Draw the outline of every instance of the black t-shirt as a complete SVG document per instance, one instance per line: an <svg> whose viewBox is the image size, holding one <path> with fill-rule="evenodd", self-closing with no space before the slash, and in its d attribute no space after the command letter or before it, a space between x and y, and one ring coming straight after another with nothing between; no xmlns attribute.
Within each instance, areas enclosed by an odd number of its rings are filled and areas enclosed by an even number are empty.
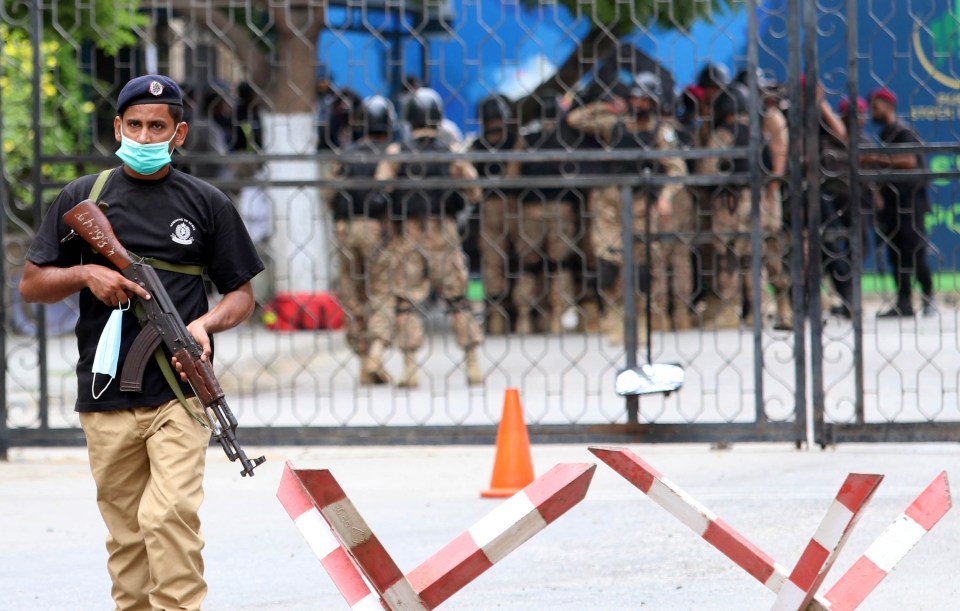
<svg viewBox="0 0 960 611"><path fill-rule="evenodd" d="M173 263L203 266L210 280L221 294L236 290L265 268L233 204L222 192L199 179L172 168L167 176L157 181L143 181L132 178L119 169L114 171L102 191L100 201L107 204L105 213L119 241L129 252ZM79 350L77 411L84 412L156 406L176 398L152 356L145 369L142 393L121 392L116 379L98 399L93 399L91 389L93 361L100 335L112 309L94 297L90 289L83 289L79 294L80 314L76 329ZM77 179L65 187L48 211L25 258L40 266L68 267L80 264L98 264L112 268L108 260L96 253L81 237L60 241L71 232L62 220L63 214L88 196L96 179L96 174ZM188 324L208 311L208 302L201 276L156 270L184 322ZM118 372L119 377L127 352L141 329L135 315L131 310L124 313ZM98 391L106 381L105 376L97 376Z"/></svg>
<svg viewBox="0 0 960 611"><path fill-rule="evenodd" d="M898 176L895 182L881 183L880 192L884 202L884 217L898 210L902 213L924 214L930 211L926 179L921 177L911 178ZM879 135L882 142L890 144L922 144L922 140L912 129L897 121L883 128ZM923 154L917 154L917 170L926 169L926 163Z"/></svg>

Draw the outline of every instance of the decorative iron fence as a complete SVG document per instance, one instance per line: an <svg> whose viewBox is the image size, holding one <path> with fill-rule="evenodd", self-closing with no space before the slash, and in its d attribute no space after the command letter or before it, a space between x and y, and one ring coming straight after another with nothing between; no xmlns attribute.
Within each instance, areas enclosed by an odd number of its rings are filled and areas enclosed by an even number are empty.
<svg viewBox="0 0 960 611"><path fill-rule="evenodd" d="M216 368L249 443L425 442L492 439L506 387L519 387L534 439L757 440L828 443L846 439L954 439L958 431L955 192L957 104L950 38L960 16L938 1L924 15L908 6L862 6L853 1L575 2L369 2L301 0L267 5L189 0L99 0L91 4L4 2L0 110L3 174L3 398L0 408L0 454L9 446L83 443L75 412L75 302L39 307L23 303L16 290L27 247L47 205L68 180L115 164L114 102L124 81L142 73L167 73L184 85L190 137L174 165L212 182L233 197L268 267L254 285L259 307L253 320L218 337ZM922 185L932 205L915 228L934 271L935 303L914 297L917 316L877 317L898 303L885 250L900 253L904 244L877 207L895 184ZM397 382L415 372L417 385L371 384L361 364L370 343L363 298L388 294L389 319L423 320L426 336L420 349L403 351L402 326L394 326L383 366ZM844 118L836 106L879 86L897 95L897 115L923 137L914 144L881 144L859 120L856 102ZM635 353L640 361L677 362L687 371L683 389L668 396L620 397L613 379ZM451 147L416 151L407 116L418 85L438 91L444 120L437 137ZM412 225L401 202L415 194L464 204L436 211L438 229L402 249L390 241ZM393 207L379 223L371 255L347 247L367 208L333 209L358 193L378 193ZM401 295L377 285L365 264L378 253L422 261L416 287ZM362 101L377 94L398 109L388 139L407 144L401 155L354 146L372 135ZM475 353L482 380L475 384L460 340L466 313L486 331ZM455 252L466 253L465 287L456 284ZM872 158L921 160L892 171ZM393 167L388 176L349 170Z"/></svg>

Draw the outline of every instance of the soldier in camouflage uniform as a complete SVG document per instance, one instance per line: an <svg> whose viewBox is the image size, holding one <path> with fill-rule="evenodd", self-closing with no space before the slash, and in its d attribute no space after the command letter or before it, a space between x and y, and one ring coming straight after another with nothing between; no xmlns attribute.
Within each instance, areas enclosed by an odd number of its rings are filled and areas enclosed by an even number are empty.
<svg viewBox="0 0 960 611"><path fill-rule="evenodd" d="M508 273L511 260L515 255L513 246L517 238L516 221L516 193L514 189L485 189L480 207L480 248L481 270L485 295L487 330L489 334L500 335L509 330L505 306L510 293L510 285ZM522 150L522 142L506 101L501 96L492 96L482 100L478 105L478 113L481 125L481 133L471 146L471 150L481 152L512 151ZM494 161L475 164L480 177L516 177L519 173L519 162L504 162Z"/></svg>
<svg viewBox="0 0 960 611"><path fill-rule="evenodd" d="M368 325L375 311L388 306L390 291L383 273L384 267L381 260L386 242L389 203L381 189L354 187L324 198L331 203L335 227L335 235L339 268L339 298L345 314L347 340L354 353L361 357L360 384L378 384L389 383L390 379L383 367L383 350L391 338L372 335ZM382 96L373 96L363 100L358 120L364 134L344 149L345 153L383 154L390 141L395 114L392 104ZM335 176L346 178L365 178L373 180L377 162L367 163L345 163L333 168Z"/></svg>
<svg viewBox="0 0 960 611"><path fill-rule="evenodd" d="M579 200L579 192L562 186L525 189L519 193L516 248L521 272L512 292L513 301L517 311L516 333L527 334L533 331L533 314L537 309L542 296L546 296L547 310L547 331L556 334L562 331L561 317L566 310L576 306L577 297L571 260L578 238L577 204ZM559 121L560 114L542 117L539 128L524 135L524 148L537 151L558 150L570 150L569 128ZM556 177L557 183L561 183L561 163L556 161L523 162L520 172L525 177Z"/></svg>
<svg viewBox="0 0 960 611"><path fill-rule="evenodd" d="M781 99L777 91L777 84L766 76L762 71L758 70L757 81L761 106L760 114L763 148L761 156L761 167L766 187L761 191L760 212L760 230L763 237L763 263L768 281L773 288L776 301L776 312L774 328L782 330L792 329L792 311L790 299L790 279L784 263L788 240L783 220L782 184L787 168L789 149L789 132L785 115L780 108ZM752 296L751 273L745 277L747 299ZM747 72L742 70L734 81L747 86Z"/></svg>
<svg viewBox="0 0 960 611"><path fill-rule="evenodd" d="M661 230L676 235L677 239L665 242L663 246L664 254L668 267L668 282L671 299L670 307L671 319L674 330L681 331L690 329L694 321L695 282L694 263L697 250L691 239L698 233L699 224L694 191L685 187L674 194L671 217L665 221ZM675 130L677 149L688 150L694 147L693 133L668 109L664 108L661 122ZM688 159L684 161L688 174L695 172L695 160Z"/></svg>
<svg viewBox="0 0 960 611"><path fill-rule="evenodd" d="M718 328L738 328L744 299L745 277L750 275L751 263L750 239L746 236L751 230L751 192L749 187L719 183L709 189L707 199L710 218L710 230L715 236L710 252L713 259L708 268L712 270L712 278L708 278L707 291L707 307L703 315L703 325ZM706 149L725 149L749 146L749 127L743 111L746 107L747 96L742 85L733 83L713 97L711 104L712 111L710 121L705 130ZM712 176L724 176L735 173L746 173L749 169L747 160L740 158L732 159L718 156L701 159L698 164L698 174Z"/></svg>
<svg viewBox="0 0 960 611"><path fill-rule="evenodd" d="M616 149L657 150L676 150L678 145L677 134L673 127L659 118L658 105L663 96L661 80L654 73L645 72L636 76L630 88L628 101L596 102L570 112L567 118L568 124L575 129L594 134ZM600 191L592 201L596 207L593 228L593 242L599 262L600 289L605 301L605 326L612 342L622 342L623 322L621 273L623 248L620 186L611 186ZM652 329L668 329L670 325L667 306L666 263L661 244L651 243L651 261L646 260L646 249L639 239L634 244L635 258L639 266L641 288L651 303ZM657 234L670 219L674 205L674 199L682 188L681 184L671 183L659 190L651 207L651 194L639 189L634 191L634 235L644 236L648 222L650 233ZM680 157L666 157L658 159L642 159L638 162L620 162L617 174L635 174L646 171L671 176L687 176L687 167ZM639 323L638 328L643 331L647 325Z"/></svg>
<svg viewBox="0 0 960 611"><path fill-rule="evenodd" d="M430 88L419 88L411 96L404 109L404 117L411 127L411 142L391 145L386 151L399 159L382 161L375 172L378 180L410 179L412 185L392 189L391 236L385 255L385 264L396 309L383 308L376 313L371 325L381 336L394 331L397 345L404 355L404 372L397 384L402 387L414 387L419 384L416 353L424 342L424 325L416 309L429 297L431 286L448 305L452 314L452 324L456 342L464 351L468 384L481 384L483 378L475 352L483 338L482 329L474 317L465 296L468 278L466 258L462 249L455 216L465 207L464 195L475 203L482 196L479 187L461 188L418 188L415 181L448 178L477 179L477 172L471 164L460 160L452 162L416 161L417 152L450 152L450 148L438 141L438 127L442 119L442 103L438 94Z"/></svg>

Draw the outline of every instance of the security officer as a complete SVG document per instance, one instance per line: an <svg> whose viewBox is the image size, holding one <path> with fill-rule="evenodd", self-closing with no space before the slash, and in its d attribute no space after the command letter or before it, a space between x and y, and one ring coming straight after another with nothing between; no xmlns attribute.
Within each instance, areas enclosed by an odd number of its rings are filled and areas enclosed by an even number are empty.
<svg viewBox="0 0 960 611"><path fill-rule="evenodd" d="M664 95L660 79L653 72L644 72L635 76L629 90L627 101L595 102L570 112L566 122L575 129L596 135L609 145L618 149L653 150L677 150L678 140L674 127L660 120L657 113L659 104ZM610 340L615 343L622 342L622 287L620 283L623 250L620 187L615 185L603 189L595 200L594 243L598 259L601 292L607 297L606 326ZM642 285L651 302L652 329L669 329L666 281L666 263L662 247L655 243L651 245L651 260L647 262L645 249L638 240L634 244ZM650 194L640 189L634 191L634 235L644 235L649 222L650 233L657 234L670 219L675 198L682 187L678 182L665 185L656 195L652 210L648 204ZM616 173L634 174L645 171L672 176L687 176L687 168L682 158L670 156L655 160L641 158L639 164L629 161L620 163ZM647 325L641 324L637 327L643 331Z"/></svg>
<svg viewBox="0 0 960 611"><path fill-rule="evenodd" d="M760 230L763 236L763 262L768 280L773 288L776 301L775 329L788 330L793 328L790 294L790 279L783 262L788 242L783 220L782 184L786 174L789 151L789 132L786 118L780 107L780 98L777 92L777 84L758 69L757 82L761 104L760 119L763 142L761 162L765 187L761 192L760 205ZM752 274L745 274L746 295L749 300L752 293ZM739 72L734 82L747 87L747 71Z"/></svg>
<svg viewBox="0 0 960 611"><path fill-rule="evenodd" d="M709 119L712 113L712 105L714 98L729 87L731 83L730 72L724 65L707 63L698 75L696 86L700 94L698 110L703 121L700 126L701 130L699 141L704 144L708 139L711 129Z"/></svg>
<svg viewBox="0 0 960 611"><path fill-rule="evenodd" d="M517 311L516 333L529 335L534 329L533 314L537 309L542 295L546 295L547 309L547 331L556 334L562 331L562 317L567 310L576 306L576 288L570 261L578 236L577 206L580 192L563 186L523 189L518 196L518 234L516 246L521 272L512 292L513 301ZM542 151L571 149L573 141L566 126L560 120L560 106L553 106L554 112L542 116L539 128L524 135L525 149ZM563 169L558 161L523 162L520 172L525 177L561 177Z"/></svg>
<svg viewBox="0 0 960 611"><path fill-rule="evenodd" d="M456 343L464 350L468 384L481 384L483 378L475 352L483 338L482 329L474 317L465 296L468 278L467 262L461 246L455 216L466 207L465 195L472 202L480 201L481 190L476 186L463 189L417 187L417 181L447 178L477 179L477 172L473 165L463 161L416 161L417 153L443 153L452 150L438 140L438 128L443 118L442 101L436 91L421 87L412 93L404 109L404 118L411 128L411 140L406 143L389 145L388 154L400 156L395 160L383 160L375 171L378 180L408 179L411 185L393 189L390 217L393 226L386 254L386 267L396 305L395 311L382 308L374 314L377 337L395 329L397 343L404 356L404 372L397 384L402 388L418 386L418 368L415 357L424 340L423 323L416 310L428 297L431 287L450 307Z"/></svg>
<svg viewBox="0 0 960 611"><path fill-rule="evenodd" d="M749 187L719 183L708 191L707 207L710 217L710 229L714 237L711 251L712 261L712 279L707 288L707 307L703 314L703 325L719 328L739 328L742 305L744 300L745 277L751 273L750 241L747 235L751 229L751 192ZM703 132L706 136L706 149L725 149L749 146L749 127L744 111L748 105L745 89L735 82L719 92L712 100L712 111L708 128ZM748 160L741 158L732 159L718 156L701 159L697 169L701 175L718 176L748 172Z"/></svg>
<svg viewBox="0 0 960 611"><path fill-rule="evenodd" d="M922 289L922 313L924 317L937 315L932 278L927 256L927 245L929 241L924 224L924 216L931 211L925 178L891 176L891 180L880 185L881 206L878 215L880 237L886 246L890 263L894 271L897 290L897 304L877 315L883 318L912 317L915 313L912 302L912 279L914 276ZM896 95L887 88L871 90L868 96L872 121L880 127L880 140L885 144L921 144L920 136L898 119ZM894 170L926 170L926 162L922 154L906 153L882 153L861 156L861 167Z"/></svg>
<svg viewBox="0 0 960 611"><path fill-rule="evenodd" d="M382 189L374 187L351 187L324 199L331 202L339 267L339 296L346 318L348 344L361 359L360 384L390 384L390 378L383 366L383 353L392 338L381 329L370 329L369 325L374 310L394 307L383 258L386 243L389 203ZM376 95L363 100L357 118L357 138L343 150L346 155L357 154L382 155L390 142L395 116L394 106L384 97ZM335 177L374 180L378 162L345 162L334 169Z"/></svg>
<svg viewBox="0 0 960 611"><path fill-rule="evenodd" d="M664 223L662 231L674 234L676 239L666 241L663 245L664 254L668 267L668 288L671 299L669 308L674 331L681 331L690 329L695 319L694 306L696 291L695 273L698 251L692 239L699 231L699 219L696 208L696 190L685 187L677 192L673 199L672 213L668 222ZM675 115L676 100L661 104L661 121L675 131L677 148L681 150L689 150L695 147L693 131ZM695 159L689 158L684 161L688 174L695 171Z"/></svg>
<svg viewBox="0 0 960 611"><path fill-rule="evenodd" d="M489 334L500 335L509 330L506 307L510 292L509 272L511 260L515 256L513 246L517 237L516 224L516 189L485 189L480 207L480 248L481 270L485 295L487 330ZM470 150L481 152L514 151L522 150L522 143L509 106L502 96L489 96L478 103L478 113L481 126L481 135L470 145ZM506 162L494 161L475 164L480 177L513 177L519 174L519 162Z"/></svg>

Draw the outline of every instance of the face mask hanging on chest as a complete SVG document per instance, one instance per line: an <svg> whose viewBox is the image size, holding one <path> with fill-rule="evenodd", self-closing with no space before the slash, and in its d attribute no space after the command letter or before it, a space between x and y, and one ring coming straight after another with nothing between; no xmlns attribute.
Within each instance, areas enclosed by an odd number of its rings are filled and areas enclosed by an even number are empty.
<svg viewBox="0 0 960 611"><path fill-rule="evenodd" d="M92 367L93 375L91 385L91 391L94 399L99 399L116 376L121 342L122 316L123 312L131 307L129 300L126 307L120 307L112 311L99 339ZM97 374L110 376L107 383L98 393L95 385Z"/></svg>
<svg viewBox="0 0 960 611"><path fill-rule="evenodd" d="M155 173L165 165L171 162L171 154L170 145L177 136L178 123L171 138L167 141L158 143L144 144L126 136L121 132L121 144L116 154L127 166L135 172L145 176Z"/></svg>

